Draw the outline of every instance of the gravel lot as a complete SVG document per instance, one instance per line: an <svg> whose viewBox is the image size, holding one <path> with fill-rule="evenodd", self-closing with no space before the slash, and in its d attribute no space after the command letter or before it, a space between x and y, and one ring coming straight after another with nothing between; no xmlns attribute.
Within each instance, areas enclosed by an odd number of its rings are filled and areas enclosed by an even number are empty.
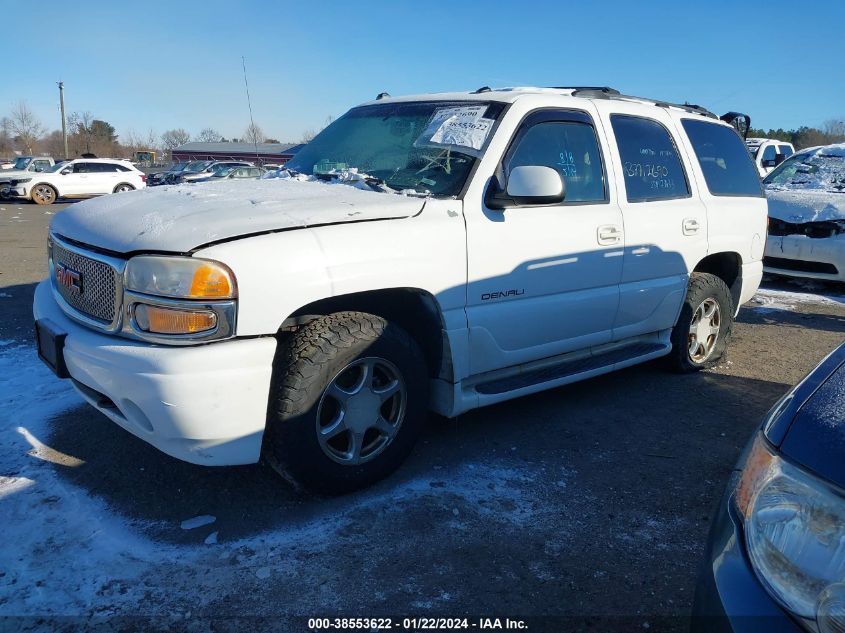
<svg viewBox="0 0 845 633"><path fill-rule="evenodd" d="M208 469L175 461L124 432L70 394L67 385L51 378L32 357L30 307L34 283L46 274L45 239L50 216L67 205L0 204L0 509L6 536L0 543L0 615L99 616L155 616L189 629L207 617L262 617L284 629L282 615L321 616L567 616L566 625L535 619L530 630L684 630L711 514L743 444L773 402L842 340L845 333L845 288L767 280L764 291L741 311L727 361L715 370L688 376L670 374L657 362L470 413L452 421L433 420L411 459L396 475L372 489L335 500L296 495L263 466ZM188 530L182 522L200 515L214 521ZM18 628L39 628L37 620L25 619ZM305 630L302 620L290 628Z"/></svg>

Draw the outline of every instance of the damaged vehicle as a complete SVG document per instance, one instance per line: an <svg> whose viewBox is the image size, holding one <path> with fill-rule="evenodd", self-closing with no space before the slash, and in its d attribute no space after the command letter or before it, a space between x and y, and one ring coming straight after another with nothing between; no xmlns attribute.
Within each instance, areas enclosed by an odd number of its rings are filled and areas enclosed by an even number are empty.
<svg viewBox="0 0 845 633"><path fill-rule="evenodd" d="M411 452L430 410L447 417L666 356L679 372L694 372L718 362L729 340L734 316L760 285L766 226L766 203L757 171L734 127L701 107L623 95L611 88L483 88L476 91L394 98L384 93L331 123L281 169L260 180L222 179L199 186L159 187L77 204L54 216L49 232L49 277L35 289L34 309L39 355L60 377L70 379L81 396L110 420L169 455L197 464L222 466L266 461L285 477L314 490L337 493L369 485L393 472Z"/></svg>
<svg viewBox="0 0 845 633"><path fill-rule="evenodd" d="M781 275L845 282L845 143L812 148L799 152L783 163L764 180L769 209L769 223L764 262L765 272Z"/></svg>

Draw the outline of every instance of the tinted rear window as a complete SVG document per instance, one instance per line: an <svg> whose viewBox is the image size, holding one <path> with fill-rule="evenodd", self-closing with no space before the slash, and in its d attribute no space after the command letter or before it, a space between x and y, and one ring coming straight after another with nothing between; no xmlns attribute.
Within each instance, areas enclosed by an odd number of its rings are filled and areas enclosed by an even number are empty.
<svg viewBox="0 0 845 633"><path fill-rule="evenodd" d="M757 170L749 155L742 140L733 128L700 120L683 119L682 124L691 142L711 194L723 196L763 196L762 188Z"/></svg>
<svg viewBox="0 0 845 633"><path fill-rule="evenodd" d="M686 176L673 140L668 131L662 124L650 119L626 115L611 115L611 121L623 166L626 193L628 202L637 202L688 197L689 193Z"/></svg>

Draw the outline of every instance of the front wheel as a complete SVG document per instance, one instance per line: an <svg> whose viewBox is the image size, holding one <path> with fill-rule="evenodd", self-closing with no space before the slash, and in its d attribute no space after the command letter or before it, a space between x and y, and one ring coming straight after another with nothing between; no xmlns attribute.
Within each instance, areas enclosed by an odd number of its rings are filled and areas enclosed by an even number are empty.
<svg viewBox="0 0 845 633"><path fill-rule="evenodd" d="M36 203L40 205L49 205L55 202L58 196L56 190L51 186L47 184L38 184L31 190L31 199Z"/></svg>
<svg viewBox="0 0 845 633"><path fill-rule="evenodd" d="M733 302L728 288L722 279L709 273L691 273L687 294L678 320L672 332L671 341L673 346L670 358L674 369L684 373L693 372L716 364L723 356L730 337L733 323Z"/></svg>
<svg viewBox="0 0 845 633"><path fill-rule="evenodd" d="M369 485L393 472L412 450L425 420L428 403L428 378L423 354L418 345L402 328L377 316L358 312L342 312L315 319L293 334L280 350L274 368L274 385L264 444L265 457L280 472L306 488L330 494L342 493Z"/></svg>

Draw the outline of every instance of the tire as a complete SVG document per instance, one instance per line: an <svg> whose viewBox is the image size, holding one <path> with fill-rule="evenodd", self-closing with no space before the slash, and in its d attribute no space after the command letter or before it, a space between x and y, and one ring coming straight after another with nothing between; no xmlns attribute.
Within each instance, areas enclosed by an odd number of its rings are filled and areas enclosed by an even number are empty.
<svg viewBox="0 0 845 633"><path fill-rule="evenodd" d="M128 183L121 183L114 188L113 193L118 193L130 191L135 190L135 187Z"/></svg>
<svg viewBox="0 0 845 633"><path fill-rule="evenodd" d="M395 471L411 452L426 418L428 405L428 375L422 351L414 339L402 328L377 316L358 312L340 312L311 321L282 344L274 362L274 378L263 451L268 462L287 479L306 489L327 494L340 494L370 485Z"/></svg>
<svg viewBox="0 0 845 633"><path fill-rule="evenodd" d="M695 372L714 365L723 357L732 332L734 308L730 292L723 280L716 276L708 273L691 273L687 294L678 319L671 336L672 348L669 359L674 370L683 373Z"/></svg>
<svg viewBox="0 0 845 633"><path fill-rule="evenodd" d="M36 204L43 205L49 205L54 203L58 197L58 194L55 188L50 185L41 183L43 184L36 184L31 190L30 197Z"/></svg>

